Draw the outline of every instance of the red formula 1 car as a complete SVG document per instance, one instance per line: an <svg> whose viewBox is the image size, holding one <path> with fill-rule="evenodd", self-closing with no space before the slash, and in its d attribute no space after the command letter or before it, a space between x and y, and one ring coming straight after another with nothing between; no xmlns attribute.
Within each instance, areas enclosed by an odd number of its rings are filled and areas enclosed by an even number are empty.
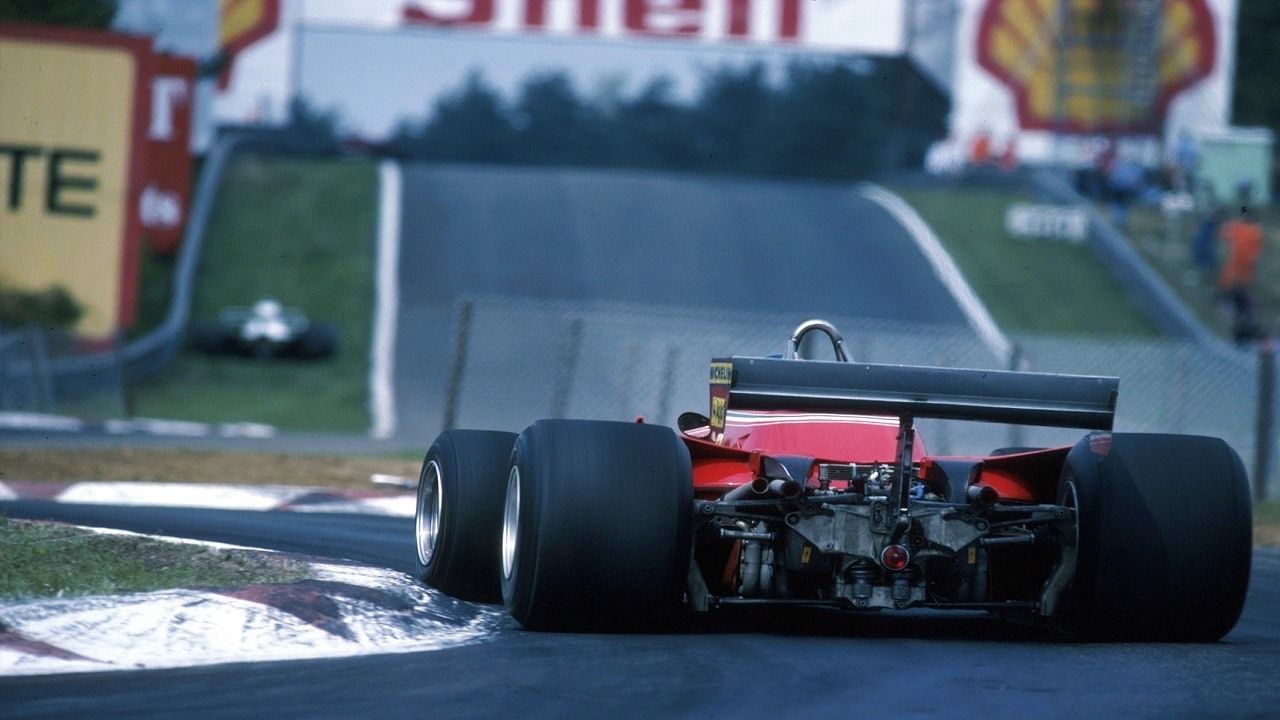
<svg viewBox="0 0 1280 720"><path fill-rule="evenodd" d="M848 363L839 333L824 321L809 321L798 327L783 358L734 357L711 362L710 417L686 412L677 431L643 423L541 419L521 433L453 430L440 434L425 458L419 484L415 531L419 576L425 582L460 598L503 602L522 626L539 629L604 629L688 610L704 612L737 605L805 605L861 612L918 608L980 610L1044 622L1093 639L1216 641L1236 624L1247 592L1251 555L1251 510L1246 475L1237 453L1217 437L1111 433L1118 388L1115 378ZM913 424L918 416L1093 429L1073 446L1006 451L983 457L929 456ZM835 346L837 362L799 359L801 337L812 331L826 332Z"/></svg>

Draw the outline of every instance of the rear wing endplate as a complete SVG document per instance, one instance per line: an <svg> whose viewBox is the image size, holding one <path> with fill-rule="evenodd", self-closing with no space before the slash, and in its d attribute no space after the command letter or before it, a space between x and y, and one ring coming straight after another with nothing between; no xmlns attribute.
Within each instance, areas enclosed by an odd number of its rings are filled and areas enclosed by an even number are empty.
<svg viewBox="0 0 1280 720"><path fill-rule="evenodd" d="M1118 394L1119 378L1037 373L746 357L714 359L711 366L711 422L713 434L723 433L726 409L783 410L951 419L1102 430L1112 429Z"/></svg>

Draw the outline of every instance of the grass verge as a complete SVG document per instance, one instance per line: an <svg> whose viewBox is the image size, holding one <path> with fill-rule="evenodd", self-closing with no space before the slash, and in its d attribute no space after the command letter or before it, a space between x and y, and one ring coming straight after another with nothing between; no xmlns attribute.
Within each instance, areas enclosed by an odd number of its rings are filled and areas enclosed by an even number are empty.
<svg viewBox="0 0 1280 720"><path fill-rule="evenodd" d="M307 569L303 563L270 554L164 541L140 536L101 534L60 524L11 520L0 516L0 551L5 559L0 565L0 600L24 600L40 598L114 594L186 587L232 587L252 584L292 582L306 577Z"/></svg>
<svg viewBox="0 0 1280 720"><path fill-rule="evenodd" d="M371 489L370 476L377 473L417 478L420 460L403 458L343 457L323 455L292 455L120 447L101 449L53 450L0 448L0 480L63 482L92 481L143 481L269 485L295 485L351 489Z"/></svg>
<svg viewBox="0 0 1280 720"><path fill-rule="evenodd" d="M1004 229L1004 218L1010 203L1031 200L1014 191L973 187L929 188L893 186L889 188L910 203L932 228L999 325L1006 331L1051 334L1157 335L1157 328L1146 314L1136 307L1116 280L1085 246L1057 242L1020 240L1009 235Z"/></svg>
<svg viewBox="0 0 1280 720"><path fill-rule="evenodd" d="M1273 500L1260 503L1254 506L1254 537L1255 545L1269 547L1280 547L1280 501Z"/></svg>
<svg viewBox="0 0 1280 720"><path fill-rule="evenodd" d="M373 271L377 197L376 164L367 160L321 160L243 156L232 165L222 183L201 258L193 296L192 321L211 320L226 306L246 306L263 297L274 297L287 306L302 308L313 320L335 323L341 334L337 356L324 362L269 361L207 356L184 350L164 374L134 387L132 396L134 415L213 422L258 421L294 431L362 431L369 427L367 386L373 298ZM157 305L167 305L167 277L172 262L150 257L143 268L150 290L143 288L143 321L158 322Z"/></svg>

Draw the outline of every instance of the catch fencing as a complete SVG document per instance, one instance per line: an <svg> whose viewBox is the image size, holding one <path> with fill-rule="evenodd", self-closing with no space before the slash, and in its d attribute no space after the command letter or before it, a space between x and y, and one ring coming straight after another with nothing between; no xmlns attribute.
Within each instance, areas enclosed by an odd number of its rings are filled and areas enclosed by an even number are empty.
<svg viewBox="0 0 1280 720"><path fill-rule="evenodd" d="M682 411L708 412L708 364L713 356L780 354L795 326L806 318L789 314L748 314L722 310L623 305L609 303L484 297L465 300L456 307L453 366L439 375L446 387L440 426L520 430L535 419L549 417L631 420L642 415L650 422L672 425ZM1278 484L1269 442L1259 443L1259 420L1274 416L1274 401L1259 403L1260 353L1211 349L1190 341L1116 337L1050 337L1014 333L1017 367L1024 370L1118 376L1121 380L1115 430L1201 434L1223 437L1238 451L1253 476L1259 466L1273 497ZM851 317L826 317L842 330L851 359L877 363L1004 369L1010 362L996 356L966 327L897 324ZM998 447L1071 444L1082 434L1077 430L921 419L917 424L930 452L941 454L985 454ZM832 353L823 336L815 334L806 356L831 359Z"/></svg>

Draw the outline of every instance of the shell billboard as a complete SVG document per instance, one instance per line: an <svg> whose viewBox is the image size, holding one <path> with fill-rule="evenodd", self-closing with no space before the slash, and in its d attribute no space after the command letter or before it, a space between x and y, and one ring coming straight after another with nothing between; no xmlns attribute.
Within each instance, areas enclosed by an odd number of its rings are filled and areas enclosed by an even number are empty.
<svg viewBox="0 0 1280 720"><path fill-rule="evenodd" d="M1034 154L1045 149L1046 136L1172 135L1183 130L1197 131L1225 126L1229 119L1236 0L963 0L959 21L954 96L953 135L962 140L979 132L1015 139Z"/></svg>

